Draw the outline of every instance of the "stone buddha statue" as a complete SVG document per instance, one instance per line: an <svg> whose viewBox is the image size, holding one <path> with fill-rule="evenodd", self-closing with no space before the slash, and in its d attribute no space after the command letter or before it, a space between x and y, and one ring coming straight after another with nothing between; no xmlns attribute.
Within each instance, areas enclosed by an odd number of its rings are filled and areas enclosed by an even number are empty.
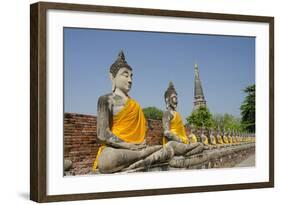
<svg viewBox="0 0 281 205"><path fill-rule="evenodd" d="M251 143L255 142L255 138L253 133L250 133L250 141Z"/></svg>
<svg viewBox="0 0 281 205"><path fill-rule="evenodd" d="M234 143L238 143L238 131L234 131Z"/></svg>
<svg viewBox="0 0 281 205"><path fill-rule="evenodd" d="M231 130L229 128L228 130L227 134L228 133L227 137L228 139L228 143L231 144L233 143Z"/></svg>
<svg viewBox="0 0 281 205"><path fill-rule="evenodd" d="M206 134L206 130L204 126L204 124L201 128L200 132L200 136L201 142L205 145L209 145L209 143L208 138Z"/></svg>
<svg viewBox="0 0 281 205"><path fill-rule="evenodd" d="M246 140L246 134L244 133L242 133L242 140L245 144Z"/></svg>
<svg viewBox="0 0 281 205"><path fill-rule="evenodd" d="M209 136L210 140L210 144L212 145L216 145L217 144L216 137L214 135L214 130L212 127L210 130Z"/></svg>
<svg viewBox="0 0 281 205"><path fill-rule="evenodd" d="M180 115L176 110L177 104L178 103L176 91L172 82L170 82L169 85L168 89L166 90L164 95L166 106L167 111L164 112L162 120L163 124L164 134L163 140L163 144L165 144L169 141L174 141L186 144L189 144L189 140L187 137L185 128Z"/></svg>
<svg viewBox="0 0 281 205"><path fill-rule="evenodd" d="M171 146L174 148L174 152L176 156L182 155L187 156L198 153L202 152L205 146L201 143L197 142L196 136L192 132L189 134L192 134L191 138L187 137L186 131L181 117L179 113L178 113L176 109L178 104L177 93L172 82L170 82L168 87L164 94L165 101L167 110L163 114L162 121L164 130L163 143L166 146L169 141Z"/></svg>
<svg viewBox="0 0 281 205"><path fill-rule="evenodd" d="M239 130L238 135L238 142L241 143L242 141L241 132Z"/></svg>
<svg viewBox="0 0 281 205"><path fill-rule="evenodd" d="M141 166L149 165L157 163L165 162L173 156L173 150L168 146L163 148L161 145L147 146L145 142L146 129L147 129L146 121L141 107L136 100L132 99L128 94L132 86L132 78L133 74L132 69L128 63L126 62L124 53L121 51L118 56L117 60L111 65L109 74L112 82L112 92L108 94L99 97L97 108L97 137L103 144L99 149L98 153L93 165L93 170L97 169L102 173L111 173L127 169L132 169Z"/></svg>
<svg viewBox="0 0 281 205"><path fill-rule="evenodd" d="M229 144L228 138L228 134L225 128L223 130L223 140L224 144Z"/></svg>
<svg viewBox="0 0 281 205"><path fill-rule="evenodd" d="M250 142L250 134L248 133L246 133L246 142Z"/></svg>
<svg viewBox="0 0 281 205"><path fill-rule="evenodd" d="M191 124L190 127L190 132L188 136L188 139L191 144L193 143L197 143L197 141L198 141L196 136L195 133L195 129L193 124Z"/></svg>
<svg viewBox="0 0 281 205"><path fill-rule="evenodd" d="M236 138L235 131L233 129L231 132L232 143L235 144L236 142Z"/></svg>
<svg viewBox="0 0 281 205"><path fill-rule="evenodd" d="M223 140L221 134L220 128L218 126L216 134L216 138L217 144L223 144Z"/></svg>

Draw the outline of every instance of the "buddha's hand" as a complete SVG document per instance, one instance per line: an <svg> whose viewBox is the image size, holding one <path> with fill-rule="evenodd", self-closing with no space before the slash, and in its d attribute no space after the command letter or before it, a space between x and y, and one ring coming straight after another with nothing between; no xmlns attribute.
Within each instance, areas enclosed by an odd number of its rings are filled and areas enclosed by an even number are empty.
<svg viewBox="0 0 281 205"><path fill-rule="evenodd" d="M170 140L182 143L182 140L180 139L181 138L169 131L167 131L164 133L166 137Z"/></svg>
<svg viewBox="0 0 281 205"><path fill-rule="evenodd" d="M139 150L144 148L148 145L142 144L137 144L133 143L121 142L120 144L119 142L117 147L119 148L133 150Z"/></svg>
<svg viewBox="0 0 281 205"><path fill-rule="evenodd" d="M134 150L140 150L145 148L148 146L144 143L140 143L142 144L133 144L131 148L129 149Z"/></svg>

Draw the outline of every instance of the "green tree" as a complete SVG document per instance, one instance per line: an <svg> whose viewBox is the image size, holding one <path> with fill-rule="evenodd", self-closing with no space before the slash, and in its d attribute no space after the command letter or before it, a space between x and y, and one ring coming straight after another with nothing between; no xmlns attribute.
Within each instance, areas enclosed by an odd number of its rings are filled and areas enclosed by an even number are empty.
<svg viewBox="0 0 281 205"><path fill-rule="evenodd" d="M200 107L192 112L190 116L186 118L187 122L190 126L190 124L196 125L194 126L198 128L200 127L204 124L205 127L208 128L214 127L214 122L212 116L212 115L208 109L208 108L204 106L200 106Z"/></svg>
<svg viewBox="0 0 281 205"><path fill-rule="evenodd" d="M214 114L213 117L214 125L217 129L218 125L221 129L224 128L238 131L242 131L241 120L241 119L230 114L226 113L224 114Z"/></svg>
<svg viewBox="0 0 281 205"><path fill-rule="evenodd" d="M155 107L147 107L143 109L144 114L147 119L150 119L161 120L163 115L163 111Z"/></svg>
<svg viewBox="0 0 281 205"><path fill-rule="evenodd" d="M243 90L246 94L245 98L240 108L242 118L241 123L244 129L245 130L249 132L255 132L255 84L248 86Z"/></svg>

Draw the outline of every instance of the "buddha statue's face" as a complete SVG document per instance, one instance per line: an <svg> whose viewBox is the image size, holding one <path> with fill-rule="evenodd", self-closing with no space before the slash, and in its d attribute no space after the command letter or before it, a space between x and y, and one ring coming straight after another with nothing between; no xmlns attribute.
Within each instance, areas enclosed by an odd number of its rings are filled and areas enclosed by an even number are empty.
<svg viewBox="0 0 281 205"><path fill-rule="evenodd" d="M172 93L169 98L169 104L171 108L176 109L178 103L177 94L173 93Z"/></svg>
<svg viewBox="0 0 281 205"><path fill-rule="evenodd" d="M133 77L132 71L125 67L122 68L121 67L114 78L111 73L110 76L114 89L113 90L119 89L120 90L125 93L128 93L130 90L132 86L132 75Z"/></svg>
<svg viewBox="0 0 281 205"><path fill-rule="evenodd" d="M201 129L201 134L205 134L205 128L203 126Z"/></svg>

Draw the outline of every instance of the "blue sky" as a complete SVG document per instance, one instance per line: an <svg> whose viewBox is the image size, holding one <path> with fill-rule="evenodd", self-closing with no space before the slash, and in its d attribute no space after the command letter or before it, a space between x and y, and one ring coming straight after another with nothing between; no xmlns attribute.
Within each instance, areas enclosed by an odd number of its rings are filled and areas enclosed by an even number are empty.
<svg viewBox="0 0 281 205"><path fill-rule="evenodd" d="M164 93L172 80L177 91L179 101L178 110L184 118L192 112L194 97L194 64L197 63L199 67L199 73L207 105L212 113L228 113L240 117L240 107L245 95L242 89L251 84L255 84L255 37L250 37L186 34L148 32L141 32L70 28L64 28L64 110L67 112L96 115L98 97L111 91L111 82L109 78L109 68L116 59L119 52L123 48L128 64L133 68L133 85L129 95L138 101L142 107L154 106L165 110Z"/></svg>

